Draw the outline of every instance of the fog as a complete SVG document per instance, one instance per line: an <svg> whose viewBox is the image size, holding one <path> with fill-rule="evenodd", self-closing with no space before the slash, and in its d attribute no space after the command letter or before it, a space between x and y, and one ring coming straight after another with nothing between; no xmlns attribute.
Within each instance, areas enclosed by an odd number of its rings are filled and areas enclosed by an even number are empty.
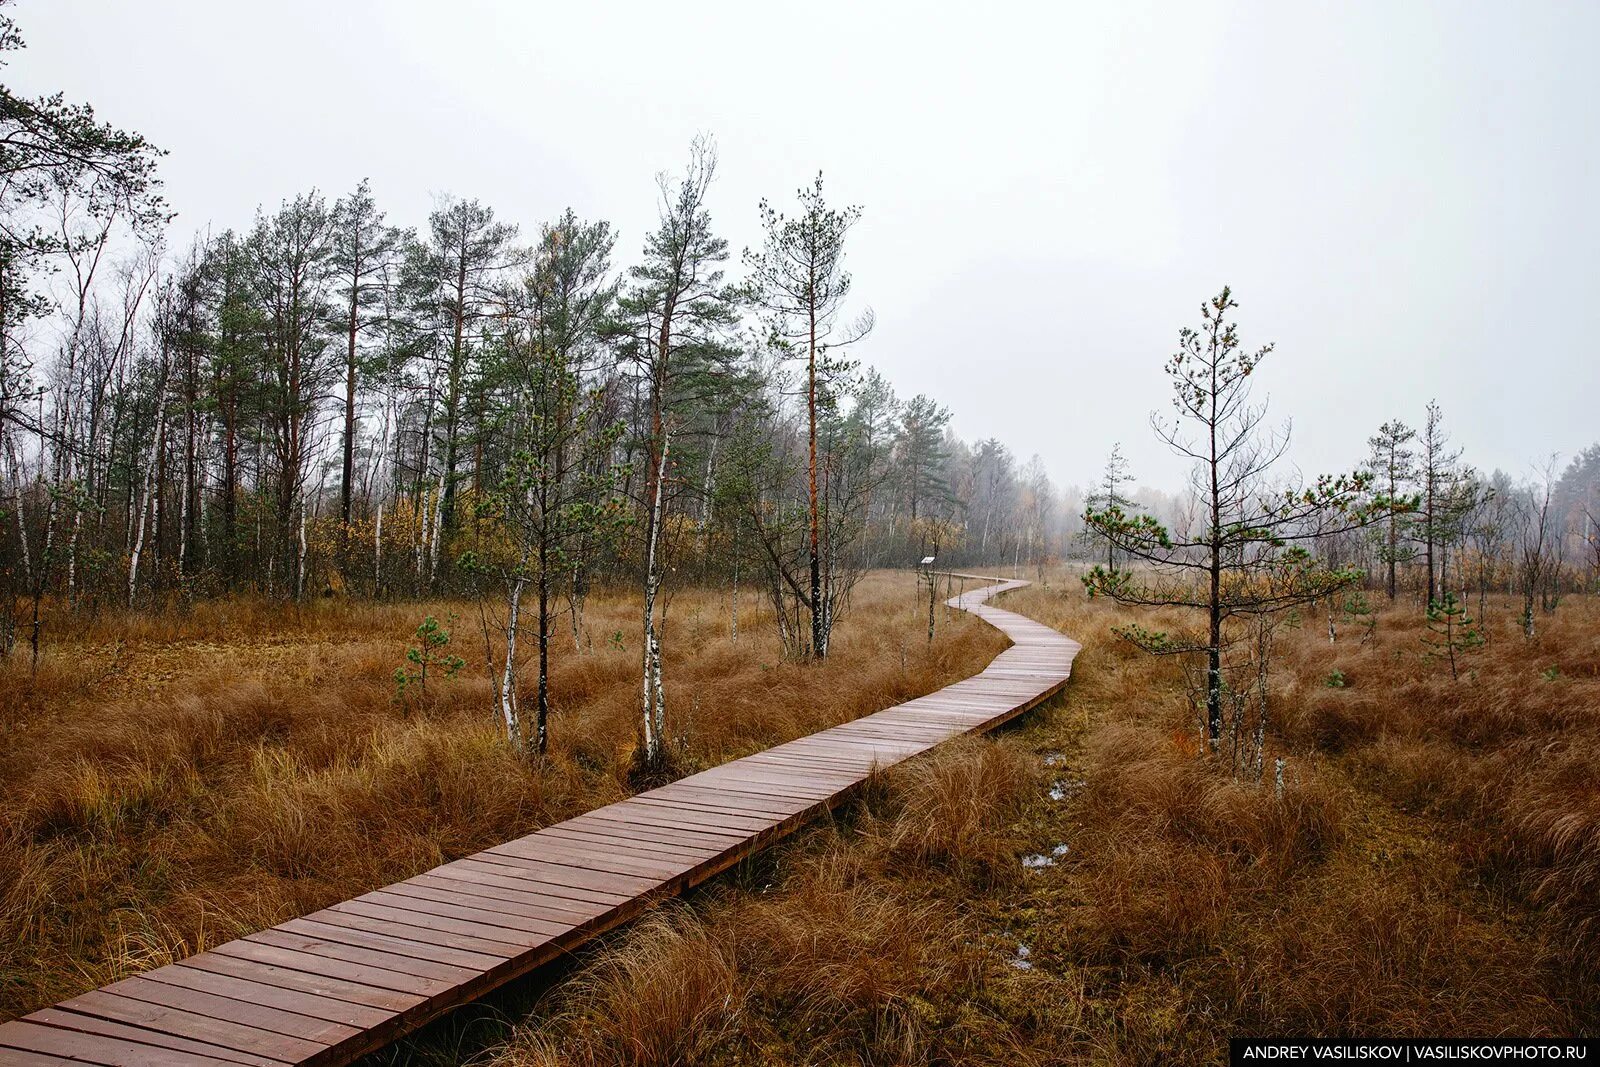
<svg viewBox="0 0 1600 1067"><path fill-rule="evenodd" d="M528 230L567 206L620 227L619 259L634 258L655 212L654 174L680 165L696 132L715 135L722 159L712 210L735 249L758 241L757 200L786 197L820 167L833 197L865 207L848 254L858 304L875 309L878 328L858 352L908 395L926 391L951 408L963 437L998 436L1023 458L1038 452L1061 483L1089 482L1119 439L1141 483L1179 487L1184 469L1150 435L1148 413L1166 404L1161 364L1206 295L1233 285L1246 343L1277 343L1258 394L1295 423L1294 461L1307 472L1352 467L1377 423L1396 415L1416 424L1436 396L1469 463L1516 472L1594 442L1600 302L1595 301L1597 70L1587 52L1600 36L1600 8L1584 4L1058 5L1027 6L658 4L378 3L22 0L12 8L29 46L7 69L11 85L28 92L60 90L171 151L162 168L180 245L198 229L246 226L254 210L314 186L335 197L366 176L394 221L418 225L439 193L480 198Z"/></svg>

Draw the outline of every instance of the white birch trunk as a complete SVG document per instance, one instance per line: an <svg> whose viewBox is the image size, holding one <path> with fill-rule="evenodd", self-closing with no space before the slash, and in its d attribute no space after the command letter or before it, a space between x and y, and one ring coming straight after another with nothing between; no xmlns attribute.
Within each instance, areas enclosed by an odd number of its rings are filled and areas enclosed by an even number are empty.
<svg viewBox="0 0 1600 1067"><path fill-rule="evenodd" d="M158 393L158 402L150 447L146 459L143 501L139 507L130 560L128 591L128 601L130 608L135 604L138 575L147 526L148 515L153 501L157 451L161 442L168 388L168 375L171 369L164 366Z"/></svg>
<svg viewBox="0 0 1600 1067"><path fill-rule="evenodd" d="M499 687L499 711L508 740L517 750L522 748L519 710L517 706L515 670L517 637L520 617L520 604L527 580L518 576L513 580L508 597L508 615L505 629L507 645L503 669Z"/></svg>
<svg viewBox="0 0 1600 1067"><path fill-rule="evenodd" d="M429 550L428 587L431 589L436 579L441 548L440 540L442 535L443 505L446 483L446 474L441 470L432 518L432 526L433 530Z"/></svg>
<svg viewBox="0 0 1600 1067"><path fill-rule="evenodd" d="M182 478L182 486L180 494L180 504L178 521L180 534L180 542L177 560L180 583L185 574L186 562L188 551L188 534L189 524L188 519L190 507L190 481L187 470Z"/></svg>
<svg viewBox="0 0 1600 1067"><path fill-rule="evenodd" d="M307 510L303 498L300 503L300 519L298 537L298 548L296 562L295 587L295 597L297 601L303 599L305 570L305 563L307 555Z"/></svg>
<svg viewBox="0 0 1600 1067"><path fill-rule="evenodd" d="M384 502L380 499L377 509L374 536L374 561L373 565L374 581L373 592L376 597L381 591L381 564L382 532L384 512Z"/></svg>
<svg viewBox="0 0 1600 1067"><path fill-rule="evenodd" d="M671 439L664 433L660 460L656 473L656 484L648 524L643 623L643 664L642 709L646 763L653 765L659 762L662 754L665 707L662 690L660 648L655 619L655 604L660 582L658 551L660 530L663 519L665 490L664 485Z"/></svg>

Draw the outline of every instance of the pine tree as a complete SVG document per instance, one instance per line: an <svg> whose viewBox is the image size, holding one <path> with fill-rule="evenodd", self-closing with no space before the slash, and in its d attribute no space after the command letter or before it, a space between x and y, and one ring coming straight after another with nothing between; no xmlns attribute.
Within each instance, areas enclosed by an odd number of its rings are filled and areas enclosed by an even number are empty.
<svg viewBox="0 0 1600 1067"><path fill-rule="evenodd" d="M1386 569L1386 589L1389 600L1394 601L1397 593L1397 567L1399 563L1411 559L1412 552L1405 538L1405 514L1417 505L1409 501L1405 493L1416 477L1416 456L1411 444L1416 438L1416 431L1399 420L1389 420L1368 441L1370 452L1365 468L1379 491L1390 504L1382 529L1383 539L1378 553ZM1402 505L1403 500L1411 503L1409 508Z"/></svg>
<svg viewBox="0 0 1600 1067"><path fill-rule="evenodd" d="M341 549L345 548L352 516L356 448L359 429L357 410L358 393L365 377L361 347L363 335L382 323L405 234L386 223L371 194L368 181L363 179L349 196L334 204L333 243L330 266L335 275L335 295L342 313L345 342L345 368L340 501Z"/></svg>
<svg viewBox="0 0 1600 1067"><path fill-rule="evenodd" d="M1122 495L1121 487L1132 482L1133 478L1128 462L1121 452L1120 442L1115 442L1095 492L1086 498L1086 505L1092 510L1108 513L1114 510L1128 515L1141 505ZM1114 540L1105 537L1108 570L1114 570L1116 563ZM1092 534L1092 529L1086 526L1085 535Z"/></svg>
<svg viewBox="0 0 1600 1067"><path fill-rule="evenodd" d="M1237 305L1227 287L1202 305L1202 327L1180 331L1179 351L1166 363L1178 418L1171 422L1153 420L1159 436L1174 451L1195 461L1191 485L1204 514L1196 527L1170 530L1151 516L1130 516L1119 508L1087 509L1084 524L1129 557L1154 565L1153 578L1098 565L1082 578L1091 596L1103 595L1125 604L1189 608L1204 614L1205 632L1178 636L1132 625L1117 632L1151 653L1203 656L1205 733L1212 751L1220 749L1224 722L1226 657L1236 638L1228 632L1233 623L1262 623L1274 615L1329 596L1361 579L1360 571L1326 566L1311 556L1303 545L1338 528L1354 528L1374 520L1375 512L1361 503L1371 479L1363 475L1324 476L1310 486L1273 491L1266 480L1288 446L1287 433L1264 430L1265 406L1250 403L1250 381L1273 347L1247 351L1227 316Z"/></svg>
<svg viewBox="0 0 1600 1067"><path fill-rule="evenodd" d="M807 534L809 585L804 601L810 616L810 655L820 658L827 654L829 616L823 594L822 498L826 488L819 489L818 441L819 399L829 377L843 376L849 369L832 353L861 339L870 327L870 318L863 319L841 334L835 334L836 318L852 282L843 265L844 240L862 212L858 205L832 209L824 198L820 171L811 187L798 190L799 211L791 218L762 200L759 208L766 241L762 252L745 251L753 301L766 312L774 343L785 348L801 349L806 360L807 458Z"/></svg>
<svg viewBox="0 0 1600 1067"><path fill-rule="evenodd" d="M1477 626L1453 591L1446 591L1441 600L1430 603L1427 613L1427 630L1422 639L1428 659L1443 659L1448 663L1453 681L1459 678L1458 660L1461 656L1482 647L1484 639Z"/></svg>
<svg viewBox="0 0 1600 1067"><path fill-rule="evenodd" d="M927 396L920 394L907 401L902 410L899 429L895 443L895 451L912 526L951 499L951 491L944 464L950 455L945 443L945 432L951 417L950 412Z"/></svg>

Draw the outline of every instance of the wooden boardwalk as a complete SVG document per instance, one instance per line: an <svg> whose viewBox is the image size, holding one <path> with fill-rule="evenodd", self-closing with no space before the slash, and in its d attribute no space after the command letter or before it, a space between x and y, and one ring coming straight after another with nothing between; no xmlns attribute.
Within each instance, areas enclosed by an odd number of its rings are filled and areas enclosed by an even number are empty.
<svg viewBox="0 0 1600 1067"><path fill-rule="evenodd" d="M0 1025L0 1064L39 1067L67 1064L273 1067L347 1063L624 922L656 900L697 885L841 801L873 771L925 751L954 736L992 728L1039 704L1065 687L1078 645L1047 626L986 604L988 597L1026 582L1000 581L949 601L995 625L1014 642L981 673L926 696L674 782L317 912Z"/></svg>

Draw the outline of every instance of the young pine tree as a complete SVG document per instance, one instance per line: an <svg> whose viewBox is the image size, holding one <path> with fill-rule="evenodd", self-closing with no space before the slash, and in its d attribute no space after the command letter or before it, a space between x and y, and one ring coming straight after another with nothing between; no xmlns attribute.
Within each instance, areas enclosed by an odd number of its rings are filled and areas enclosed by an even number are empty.
<svg viewBox="0 0 1600 1067"><path fill-rule="evenodd" d="M760 210L766 245L760 253L745 251L753 300L765 313L775 347L806 359L807 463L807 533L809 585L804 602L810 617L810 655L818 659L826 655L831 618L824 595L823 490L819 490L818 440L820 380L847 372L848 366L829 354L862 338L871 326L870 315L838 333L835 322L852 280L843 267L844 241L862 211L858 206L830 207L824 197L820 171L811 187L798 190L798 211L790 217L761 200Z"/></svg>
<svg viewBox="0 0 1600 1067"><path fill-rule="evenodd" d="M1482 647L1484 640L1480 630L1454 592L1446 591L1441 600L1431 603L1427 613L1428 625L1422 640L1426 650L1425 655L1430 659L1443 659L1448 663L1453 681L1459 678L1459 660L1461 656Z"/></svg>
<svg viewBox="0 0 1600 1067"><path fill-rule="evenodd" d="M1122 487L1134 480L1128 462L1121 452L1120 441L1113 446L1095 493L1090 495L1086 502L1096 510L1110 513L1113 509L1127 514L1139 507L1138 503L1122 495ZM1115 543L1109 538L1105 538L1107 569L1115 569ZM1086 527L1085 534L1090 535L1091 531Z"/></svg>
<svg viewBox="0 0 1600 1067"><path fill-rule="evenodd" d="M1416 476L1416 457L1412 443L1416 438L1416 431L1398 419L1385 422L1368 441L1370 452L1364 469L1372 478L1376 489L1392 502L1401 502ZM1406 508L1391 506L1382 525L1379 556L1386 569L1385 589L1390 602L1397 597L1397 565L1410 559L1412 554L1410 546L1405 537Z"/></svg>
<svg viewBox="0 0 1600 1067"><path fill-rule="evenodd" d="M1228 287L1202 305L1202 326L1180 331L1179 351L1166 362L1176 420L1152 419L1159 436L1175 452L1193 461L1191 488L1200 510L1199 519L1172 531L1151 516L1133 516L1116 507L1086 509L1084 524L1125 556L1152 565L1148 576L1098 565L1082 578L1091 596L1105 595L1125 604L1187 608L1203 616L1202 631L1175 635L1129 626L1118 633L1151 653L1203 657L1205 735L1213 753L1221 747L1227 698L1225 676L1230 650L1244 643L1266 618L1332 595L1359 580L1359 571L1325 566L1303 547L1317 537L1371 523L1377 513L1365 501L1369 475L1323 476L1310 486L1276 486L1268 479L1288 445L1288 432L1265 429L1266 406L1251 404L1250 381L1273 346L1247 351L1227 315L1237 306Z"/></svg>

